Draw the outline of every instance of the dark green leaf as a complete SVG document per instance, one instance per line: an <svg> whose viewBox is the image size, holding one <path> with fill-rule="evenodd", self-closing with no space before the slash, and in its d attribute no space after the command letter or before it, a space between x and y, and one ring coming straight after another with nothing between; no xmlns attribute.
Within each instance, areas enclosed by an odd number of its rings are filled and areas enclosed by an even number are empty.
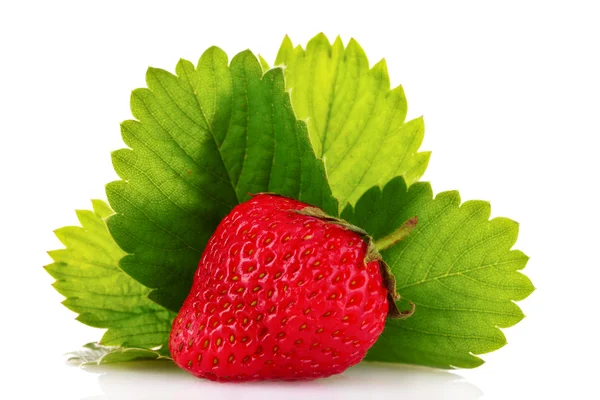
<svg viewBox="0 0 600 400"><path fill-rule="evenodd" d="M137 121L125 121L122 125L123 139L130 148L113 152L113 165L122 180L110 183L107 187L108 200L117 213L107 220L110 231L117 243L129 254L120 261L121 268L144 285L154 289L149 296L156 302L176 312L187 295L205 244L222 218L238 203L249 199L252 193L273 192L300 200L322 208L330 214L338 215L337 204L328 185L322 161L316 158L309 142L306 125L295 118L285 86L281 68L271 69L264 74L256 57L249 50L238 54L228 66L226 53L214 46L205 52L196 67L184 59L178 63L175 76L161 69L149 68L147 75L148 89L138 89L133 92L131 103L132 112Z"/></svg>
<svg viewBox="0 0 600 400"><path fill-rule="evenodd" d="M404 320L388 320L385 331L367 355L367 360L418 364L442 368L458 367L473 368L484 362L474 355L495 351L507 342L500 328L511 327L523 318L523 313L514 302L525 298L534 290L530 280L518 271L525 267L528 257L519 250L511 250L518 236L518 224L506 218L490 219L490 204L483 201L469 201L462 203L458 192L443 192L434 198L430 185L426 183L417 183L407 188L402 178L395 178L381 190L376 187L370 190L358 201L354 210L349 206L342 213L343 218L364 228L377 239L388 234L414 216L418 216L418 223L408 237L381 253L396 277L397 289L405 301L412 301L416 306L415 314Z"/></svg>

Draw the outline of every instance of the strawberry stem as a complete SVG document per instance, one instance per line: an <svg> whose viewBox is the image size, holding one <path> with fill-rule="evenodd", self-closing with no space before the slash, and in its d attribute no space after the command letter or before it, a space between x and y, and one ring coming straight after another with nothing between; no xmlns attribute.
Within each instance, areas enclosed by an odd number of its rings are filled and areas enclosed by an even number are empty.
<svg viewBox="0 0 600 400"><path fill-rule="evenodd" d="M389 248L397 243L403 239L411 233L414 229L418 222L418 218L415 216L403 223L400 227L390 234L386 236L375 241L375 246L378 251L383 251Z"/></svg>

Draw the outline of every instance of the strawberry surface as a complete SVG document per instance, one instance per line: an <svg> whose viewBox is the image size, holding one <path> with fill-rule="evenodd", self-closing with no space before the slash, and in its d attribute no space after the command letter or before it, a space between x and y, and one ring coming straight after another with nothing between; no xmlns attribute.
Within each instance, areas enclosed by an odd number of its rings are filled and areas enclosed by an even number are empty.
<svg viewBox="0 0 600 400"><path fill-rule="evenodd" d="M295 212L312 206L276 195L260 194L234 208L221 222L205 248L190 292L173 324L169 344L172 357L180 367L197 376L219 381L241 381L271 379L313 379L339 373L362 360L383 330L388 309L387 292L383 284L379 260L365 262L368 244L359 234L331 221Z"/></svg>

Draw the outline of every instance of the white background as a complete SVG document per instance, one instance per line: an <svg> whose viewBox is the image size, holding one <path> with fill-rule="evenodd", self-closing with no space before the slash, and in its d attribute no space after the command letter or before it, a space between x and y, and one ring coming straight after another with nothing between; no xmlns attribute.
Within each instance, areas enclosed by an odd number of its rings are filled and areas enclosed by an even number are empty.
<svg viewBox="0 0 600 400"><path fill-rule="evenodd" d="M472 399L541 398L550 394L578 398L597 398L598 352L599 205L600 37L597 2L453 1L432 2L326 1L162 2L56 1L3 1L0 6L0 89L1 259L0 289L2 361L0 365L0 398L121 399L245 398L376 398L383 393L409 399L451 398ZM373 63L386 56L393 85L403 84L409 103L409 117L425 116L426 136L422 149L434 151L425 179L432 182L435 192L459 188L463 199L490 199L494 216L508 216L522 224L518 247L532 257L525 271L538 289L521 306L528 317L515 327L505 330L509 344L498 352L483 356L487 363L478 369L449 372L408 367L360 366L332 379L300 384L220 385L196 379L170 366L153 364L82 370L65 365L63 354L101 336L101 331L78 324L51 286L52 278L40 268L51 261L44 251L61 247L51 230L77 222L73 210L90 207L89 198L104 198L104 184L116 178L110 163L110 151L122 147L118 123L130 117L128 106L130 90L144 86L144 71L149 65L172 70L180 57L195 61L211 44L220 46L231 56L248 47L272 61L285 33L302 45L321 30L331 38L358 39Z"/></svg>

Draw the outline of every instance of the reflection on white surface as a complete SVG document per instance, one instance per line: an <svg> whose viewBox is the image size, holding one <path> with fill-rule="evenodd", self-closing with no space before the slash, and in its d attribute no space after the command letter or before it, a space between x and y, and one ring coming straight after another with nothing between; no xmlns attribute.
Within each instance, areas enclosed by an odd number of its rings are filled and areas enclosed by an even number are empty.
<svg viewBox="0 0 600 400"><path fill-rule="evenodd" d="M481 390L458 375L450 372L416 367L379 364L361 364L350 369L343 374L326 379L306 382L265 382L243 383L218 383L196 378L181 370L170 362L141 362L135 363L84 368L89 373L98 374L98 384L102 394L84 398L84 400L129 399L257 399L282 398L286 400L305 399L325 399L330 400L360 398L364 399L390 394L397 398L404 398L414 400L439 399L452 399L473 400L482 397Z"/></svg>

